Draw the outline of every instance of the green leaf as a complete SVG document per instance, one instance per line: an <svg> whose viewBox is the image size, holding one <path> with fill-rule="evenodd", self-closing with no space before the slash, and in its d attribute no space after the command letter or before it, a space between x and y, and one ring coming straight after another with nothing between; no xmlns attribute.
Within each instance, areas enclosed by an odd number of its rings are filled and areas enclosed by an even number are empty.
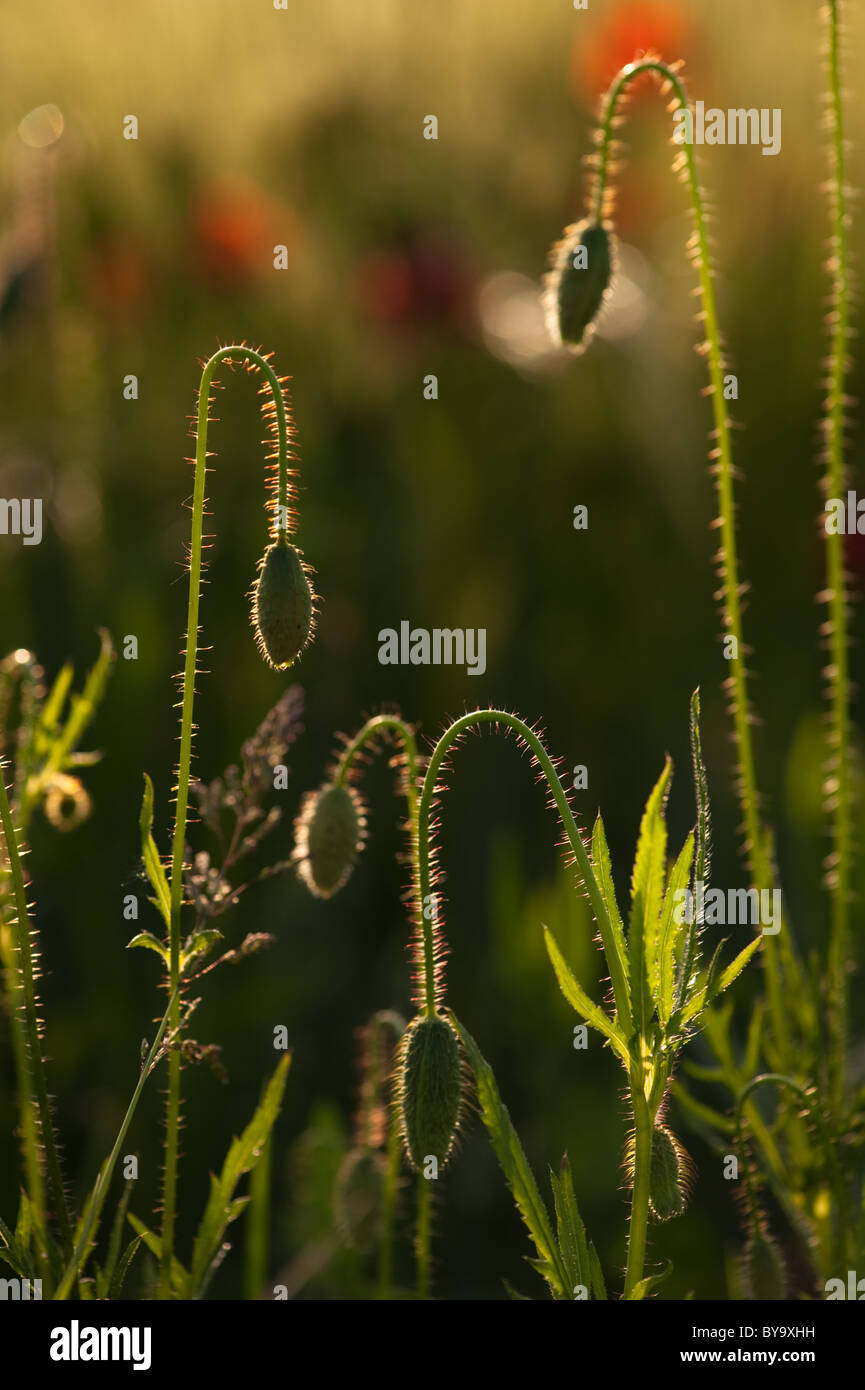
<svg viewBox="0 0 865 1390"><path fill-rule="evenodd" d="M539 1259L535 1264L557 1299L571 1299L572 1293L569 1278L553 1234L547 1210L538 1190L533 1174L507 1110L500 1097L492 1070L471 1036L452 1013L451 1018L465 1048L474 1076L483 1120L501 1168L520 1214L534 1243Z"/></svg>
<svg viewBox="0 0 865 1390"><path fill-rule="evenodd" d="M150 932L145 931L139 933L128 942L126 949L137 947L143 947L154 951L160 955L167 966L169 962L169 949Z"/></svg>
<svg viewBox="0 0 865 1390"><path fill-rule="evenodd" d="M129 1223L146 1246L159 1262L162 1257L162 1245L161 1238L132 1213L128 1212L127 1217ZM172 1259L171 1278L172 1289L178 1298L185 1298L189 1282L189 1273L174 1255Z"/></svg>
<svg viewBox="0 0 865 1390"><path fill-rule="evenodd" d="M650 1292L668 1278L673 1269L672 1262L668 1260L664 1268L658 1273L647 1276L638 1282L634 1287L631 1294L631 1300L638 1301L645 1299Z"/></svg>
<svg viewBox="0 0 865 1390"><path fill-rule="evenodd" d="M142 1243L142 1238L136 1235L129 1243L118 1260L108 1295L109 1299L116 1300L121 1298L124 1283L133 1259Z"/></svg>
<svg viewBox="0 0 865 1390"><path fill-rule="evenodd" d="M673 1010L676 951L681 937L688 929L683 915L681 921L675 920L676 909L682 905L682 895L687 889L693 860L695 843L693 833L688 837L676 862L671 869L668 879L661 918L655 980L653 984L653 993L657 1006L659 1019L664 1027L668 1023Z"/></svg>
<svg viewBox="0 0 865 1390"><path fill-rule="evenodd" d="M28 1253L20 1248L14 1236L4 1221L0 1220L0 1260L4 1261L14 1272L20 1278L35 1278L35 1270Z"/></svg>
<svg viewBox="0 0 865 1390"><path fill-rule="evenodd" d="M592 860L598 885L608 913L614 947L614 959L607 962L622 1023L629 1032L632 1024L629 980L629 960L623 924L616 898L610 856L602 817L598 812L592 836Z"/></svg>
<svg viewBox="0 0 865 1390"><path fill-rule="evenodd" d="M71 663L67 663L60 670L47 697L41 712L39 724L40 730L52 735L57 728L62 710L73 679L73 667Z"/></svg>
<svg viewBox="0 0 865 1390"><path fill-rule="evenodd" d="M666 854L666 828L664 812L672 770L672 762L668 757L661 775L647 802L641 825L632 876L632 887L629 946L631 979L631 1004L636 1028L643 1034L651 1018L650 982L653 976L658 945L659 920L662 900Z"/></svg>
<svg viewBox="0 0 865 1390"><path fill-rule="evenodd" d="M169 885L152 833L154 793L152 783L148 775L144 774L145 787L139 821L142 847L142 856L147 874L156 896L153 900L161 913L166 924L170 926L171 914Z"/></svg>
<svg viewBox="0 0 865 1390"><path fill-rule="evenodd" d="M591 1275L591 1291L595 1299L602 1301L607 1300L607 1293L602 1268L594 1244L589 1245L589 1256Z"/></svg>
<svg viewBox="0 0 865 1390"><path fill-rule="evenodd" d="M685 947L680 953L675 992L677 1009L685 999L696 967L700 935L703 927L703 907L697 908L697 894L699 884L705 891L709 886L711 859L711 819L707 779L702 754L700 722L700 696L698 688L692 695L690 713L690 736L697 816L695 833L694 886L695 919L689 926Z"/></svg>
<svg viewBox="0 0 865 1390"><path fill-rule="evenodd" d="M249 1198L235 1199L234 1192L242 1176L254 1168L262 1153L280 1109L290 1062L289 1053L279 1063L250 1122L240 1137L233 1140L218 1178L211 1175L210 1193L194 1244L187 1298L198 1298L219 1254L227 1226L238 1217Z"/></svg>
<svg viewBox="0 0 865 1390"><path fill-rule="evenodd" d="M687 1023L707 1005L720 996L735 980L762 944L762 935L756 935L714 982L708 982L695 995L684 1010L682 1022Z"/></svg>
<svg viewBox="0 0 865 1390"><path fill-rule="evenodd" d="M189 940L187 947L182 953L180 967L182 973L186 970L187 966L198 956L207 952L216 944L224 938L222 932L215 928L208 928L195 933Z"/></svg>
<svg viewBox="0 0 865 1390"><path fill-rule="evenodd" d="M582 1285L591 1290L591 1272L584 1225L580 1216L574 1193L571 1168L566 1154L562 1163L560 1175L551 1170L550 1176L554 1199L559 1250L573 1295L574 1286Z"/></svg>
<svg viewBox="0 0 865 1390"><path fill-rule="evenodd" d="M607 1037L622 1060L628 1065L628 1050L626 1040L603 1010L590 999L571 971L550 931L544 926L546 947L555 971L561 990L572 1007L593 1027Z"/></svg>

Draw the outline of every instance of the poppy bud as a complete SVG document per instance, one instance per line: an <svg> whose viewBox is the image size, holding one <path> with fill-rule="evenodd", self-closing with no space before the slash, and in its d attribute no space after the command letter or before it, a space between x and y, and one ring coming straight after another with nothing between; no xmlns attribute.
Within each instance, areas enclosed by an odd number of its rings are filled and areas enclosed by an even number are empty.
<svg viewBox="0 0 865 1390"><path fill-rule="evenodd" d="M583 351L590 340L612 280L614 256L614 241L603 225L586 221L567 227L562 239L554 247L551 254L551 268L545 278L544 304L549 332L554 342L577 352Z"/></svg>
<svg viewBox="0 0 865 1390"><path fill-rule="evenodd" d="M283 538L267 547L259 563L258 572L252 591L252 622L259 650L268 664L277 669L284 669L294 662L309 640L313 614L313 596L305 566L297 549Z"/></svg>
<svg viewBox="0 0 865 1390"><path fill-rule="evenodd" d="M345 784L329 784L306 797L295 825L296 845L294 855L300 877L315 896L330 897L342 887L349 877L363 843L365 824L362 804L355 789Z"/></svg>
<svg viewBox="0 0 865 1390"><path fill-rule="evenodd" d="M441 1016L429 1017L420 1013L409 1025L400 1043L397 1071L397 1100L400 1110L403 1137L408 1159L415 1169L422 1169L429 1158L435 1158L440 1169L444 1166L451 1152L459 1120L463 1088L463 1069L458 1037L450 1022Z"/></svg>
<svg viewBox="0 0 865 1390"><path fill-rule="evenodd" d="M650 1172L650 1209L655 1221L666 1221L682 1214L686 1209L692 1183L693 1166L688 1154L674 1134L661 1125L654 1127Z"/></svg>

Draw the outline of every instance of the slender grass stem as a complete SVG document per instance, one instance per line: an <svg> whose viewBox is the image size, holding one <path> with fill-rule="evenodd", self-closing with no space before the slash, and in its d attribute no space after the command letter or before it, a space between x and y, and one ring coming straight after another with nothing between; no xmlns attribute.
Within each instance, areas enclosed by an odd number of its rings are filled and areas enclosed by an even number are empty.
<svg viewBox="0 0 865 1390"><path fill-rule="evenodd" d="M29 916L21 857L6 786L4 770L0 765L0 819L14 898L14 948L27 1044L27 1057L39 1122L39 1132L45 1156L48 1183L55 1220L59 1228L63 1253L69 1255L72 1245L72 1228L61 1171L49 1101L36 997L34 967L31 949Z"/></svg>
<svg viewBox="0 0 865 1390"><path fill-rule="evenodd" d="M710 457L714 465L719 509L720 550L718 556L722 621L726 636L735 639L730 658L731 675L725 685L729 693L738 766L738 790L748 866L754 885L759 889L771 889L775 875L771 840L762 822L751 724L742 615L743 586L740 575L735 520L734 476L731 421L724 394L725 365L710 254L707 220L693 143L684 142L674 168L683 174L689 193L694 232L690 248L698 273L705 341L701 351L706 357L714 425ZM602 220L613 200L610 185L614 138L620 106L631 84L644 74L655 74L665 92L672 93L671 111L689 110L687 91L676 70L655 57L648 57L625 66L611 85L603 104L594 188L591 200L595 220ZM770 1013L776 1038L784 1056L789 1054L790 1039L781 960L788 976L796 975L795 961L783 922L778 937L767 937L763 954Z"/></svg>
<svg viewBox="0 0 865 1390"><path fill-rule="evenodd" d="M200 590L203 561L203 527L207 462L207 438L212 388L217 367L227 361L248 362L264 375L271 394L276 427L277 461L277 482L272 526L274 534L287 536L290 531L288 449L288 417L281 382L264 355L244 345L230 345L217 350L204 366L199 389L189 565L189 590L185 656L182 683L181 726L170 883L169 988L175 1001L169 1027L174 1038L169 1058L162 1220L162 1256L158 1289L160 1299L171 1297L171 1269L174 1247L180 1118L181 1056L179 1038L181 998L178 988L180 981L181 915L183 896L183 873L194 723L193 718L198 651Z"/></svg>
<svg viewBox="0 0 865 1390"><path fill-rule="evenodd" d="M831 905L828 1008L830 1040L830 1083L834 1104L840 1104L844 1092L848 994L847 965L853 845L852 794L850 767L850 695L848 618L843 534L825 527L827 587L824 596L828 610L829 665L828 669L830 778L827 785L833 842L830 873ZM827 468L823 480L826 499L846 496L845 442L844 438L848 347L850 332L851 277L844 116L841 82L841 0L829 0L825 10L828 33L827 58L830 120L832 243L831 271L833 305L828 385L824 422Z"/></svg>

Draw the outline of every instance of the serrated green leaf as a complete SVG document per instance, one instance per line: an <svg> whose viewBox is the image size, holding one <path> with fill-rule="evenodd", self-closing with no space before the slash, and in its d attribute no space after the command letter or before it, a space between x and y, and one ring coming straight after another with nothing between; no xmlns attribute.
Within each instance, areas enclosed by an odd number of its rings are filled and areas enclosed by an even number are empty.
<svg viewBox="0 0 865 1390"><path fill-rule="evenodd" d="M169 886L152 832L154 795L152 783L148 775L144 774L145 786L139 821L141 837L143 861L147 875L156 895L155 902L166 924L170 926L171 914Z"/></svg>
<svg viewBox="0 0 865 1390"><path fill-rule="evenodd" d="M474 1040L452 1013L451 1018L465 1048L474 1076L481 1113L495 1153L518 1210L534 1243L539 1259L534 1265L548 1284L555 1298L566 1299L571 1297L567 1274L555 1240L546 1207L541 1197L531 1169L506 1107L502 1102L493 1073Z"/></svg>
<svg viewBox="0 0 865 1390"><path fill-rule="evenodd" d="M628 1052L626 1040L603 1010L590 999L571 971L550 931L544 926L544 933L547 950L563 994L575 1010L593 1027L607 1037L622 1060L628 1065Z"/></svg>
<svg viewBox="0 0 865 1390"><path fill-rule="evenodd" d="M242 1176L253 1168L260 1157L280 1109L290 1062L288 1053L279 1063L250 1122L241 1135L233 1140L218 1178L212 1176L210 1193L194 1244L187 1298L198 1298L215 1260L219 1257L225 1229L240 1214L248 1199L234 1199L234 1191Z"/></svg>
<svg viewBox="0 0 865 1390"><path fill-rule="evenodd" d="M634 1287L630 1295L631 1301L641 1301L655 1288L667 1279L672 1272L673 1268L672 1262L668 1260L663 1270L658 1273L647 1276L638 1282Z"/></svg>
<svg viewBox="0 0 865 1390"><path fill-rule="evenodd" d="M644 1033L652 1014L650 984L655 968L666 856L666 828L664 813L672 770L672 762L668 757L661 775L648 799L641 823L633 871L629 938L631 1007L637 1030Z"/></svg>
<svg viewBox="0 0 865 1390"><path fill-rule="evenodd" d="M108 1293L108 1298L112 1300L120 1299L125 1281L133 1260L142 1243L142 1237L136 1235L128 1244L119 1258Z"/></svg>
<svg viewBox="0 0 865 1390"><path fill-rule="evenodd" d="M610 924L613 946L612 959L606 959L623 1028L629 1033L632 1025L629 977L629 960L623 924L616 898L610 856L602 817L598 812L592 836L592 860L598 885L606 907Z"/></svg>
<svg viewBox="0 0 865 1390"><path fill-rule="evenodd" d="M660 1022L664 1027L669 1022L673 1009L676 952L681 939L688 932L688 925L683 914L681 922L676 920L676 909L681 906L682 894L687 890L694 855L695 841L692 833L687 839L679 856L669 873L662 910L659 934L659 947L656 959L653 993Z"/></svg>
<svg viewBox="0 0 865 1390"><path fill-rule="evenodd" d="M169 961L169 949L155 937L152 933L145 931L137 934L127 943L126 949L141 947L149 949L158 953L167 965Z"/></svg>
<svg viewBox="0 0 865 1390"><path fill-rule="evenodd" d="M577 1206L569 1160L565 1154L560 1175L551 1170L550 1175L556 1216L559 1251L566 1271L571 1291L577 1284L590 1288L591 1275L585 1229Z"/></svg>
<svg viewBox="0 0 865 1390"><path fill-rule="evenodd" d="M591 1274L591 1292L596 1300L604 1301L608 1298L602 1268L594 1244L589 1244L589 1259Z"/></svg>
<svg viewBox="0 0 865 1390"><path fill-rule="evenodd" d="M160 1236L149 1228L133 1213L127 1212L127 1220L140 1238L157 1260L161 1262L162 1256L162 1242ZM172 1256L171 1275L171 1282L174 1293L180 1298L184 1298L189 1282L189 1273L176 1257Z"/></svg>
<svg viewBox="0 0 865 1390"><path fill-rule="evenodd" d="M735 980L762 944L762 936L757 935L735 958L709 987L705 986L696 993L683 1012L682 1021L686 1024L705 1007L722 994Z"/></svg>
<svg viewBox="0 0 865 1390"><path fill-rule="evenodd" d="M215 928L208 928L195 933L190 940L188 945L181 955L181 974L185 971L187 967L196 957L209 951L213 946L223 939L223 933Z"/></svg>

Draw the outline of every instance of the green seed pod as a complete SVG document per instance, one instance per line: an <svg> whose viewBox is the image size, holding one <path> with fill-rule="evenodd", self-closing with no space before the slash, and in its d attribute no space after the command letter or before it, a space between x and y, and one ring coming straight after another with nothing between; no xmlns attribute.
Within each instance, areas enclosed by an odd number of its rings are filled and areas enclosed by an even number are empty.
<svg viewBox="0 0 865 1390"><path fill-rule="evenodd" d="M751 1234L746 1245L742 1261L742 1279L746 1298L759 1301L783 1301L786 1296L786 1269L781 1252L775 1240L766 1230L758 1227Z"/></svg>
<svg viewBox="0 0 865 1390"><path fill-rule="evenodd" d="M650 1209L655 1221L666 1221L682 1214L687 1206L693 1179L693 1166L689 1155L674 1134L665 1127L658 1125L654 1128L650 1172Z"/></svg>
<svg viewBox="0 0 865 1390"><path fill-rule="evenodd" d="M277 669L284 669L297 659L310 638L313 615L313 596L306 570L299 551L283 537L267 547L259 563L258 572L252 591L252 622L259 651L268 664Z"/></svg>
<svg viewBox="0 0 865 1390"><path fill-rule="evenodd" d="M354 788L345 784L328 784L305 798L295 826L296 845L294 855L300 877L315 896L330 897L340 889L350 876L363 842L365 823L362 802Z"/></svg>
<svg viewBox="0 0 865 1390"><path fill-rule="evenodd" d="M614 267L614 240L603 225L584 220L567 228L562 239L555 245L551 254L551 268L545 279L544 304L549 332L554 342L577 353L582 352L589 343L611 284Z"/></svg>
<svg viewBox="0 0 865 1390"><path fill-rule="evenodd" d="M428 1158L435 1158L440 1169L444 1167L452 1150L460 1115L463 1087L463 1068L458 1037L450 1022L439 1015L432 1017L419 1014L409 1025L400 1043L397 1071L397 1100L400 1110L403 1138L408 1158L414 1168L422 1171Z"/></svg>
<svg viewBox="0 0 865 1390"><path fill-rule="evenodd" d="M383 1155L359 1147L346 1154L337 1175L334 1193L334 1216L337 1229L347 1244L363 1252L368 1251L376 1245L380 1229L384 1198L387 1164Z"/></svg>

